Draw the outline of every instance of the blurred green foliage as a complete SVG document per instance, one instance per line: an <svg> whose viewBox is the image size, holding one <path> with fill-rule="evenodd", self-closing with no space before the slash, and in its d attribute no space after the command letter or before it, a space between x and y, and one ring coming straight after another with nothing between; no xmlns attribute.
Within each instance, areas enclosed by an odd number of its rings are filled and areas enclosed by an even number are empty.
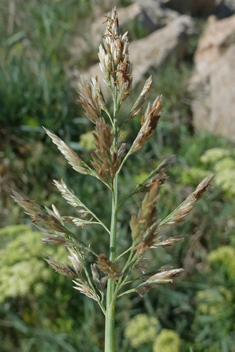
<svg viewBox="0 0 235 352"><path fill-rule="evenodd" d="M151 344L154 340L156 338L157 332L157 328L159 324L158 320L154 317L149 317L145 314L139 314L134 317L134 318L130 320L125 330L125 337L129 340L132 347L137 348L141 345L144 344Z"/></svg>
<svg viewBox="0 0 235 352"><path fill-rule="evenodd" d="M27 227L28 219L10 198L10 188L18 189L42 205L55 204L63 215L74 215L52 185L52 179L64 178L66 182L93 211L108 225L110 214L109 195L98 182L77 174L69 168L66 162L41 129L42 124L56 133L89 163L89 152L92 148L91 124L82 117L82 111L76 100L78 95L71 87L68 72L72 67L69 50L74 35L83 35L92 20L93 13L90 1L82 0L51 0L9 1L3 0L0 4L0 158L0 208L0 262L1 266L0 289L0 331L1 351L6 352L88 351L101 352L103 348L103 317L94 304L74 290L70 279L54 273L43 260L45 252L62 261L66 256L61 248L42 244L39 234ZM162 236L187 235L184 243L179 243L173 248L145 253L155 269L167 264L185 268L184 274L172 285L161 286L141 299L135 295L119 299L117 310L117 347L124 352L136 351L136 340L139 352L165 350L188 352L190 348L195 352L234 352L234 313L235 299L234 274L235 270L234 169L235 162L234 145L222 137L215 136L207 132L195 134L191 120L190 95L187 90L187 83L192 71L192 53L196 44L191 42L186 62L169 61L156 72L152 72L154 84L150 97L152 101L158 93L164 95L164 112L159 124L156 135L137 156L133 155L128 161L121 176L120 200L125 196L161 161L172 154L176 156L166 184L161 186L157 216L162 219L181 203L205 176L216 173L214 186L198 204L187 221L176 228L167 228ZM130 243L129 228L130 215L138 211L142 195L136 195L125 203L119 217L118 239L120 251ZM101 228L86 228L77 231L83 241L98 246L101 253L106 253L107 240ZM140 117L131 121L123 133L123 138L128 146L134 139L140 126ZM130 29L132 38L139 38L145 35L143 28L135 22ZM132 94L130 102L122 111L124 117L143 87L139 85ZM94 58L86 56L86 65Z"/></svg>
<svg viewBox="0 0 235 352"><path fill-rule="evenodd" d="M153 351L154 352L160 351L171 352L179 352L180 350L180 339L178 335L173 331L165 329L163 329L157 338L154 344Z"/></svg>

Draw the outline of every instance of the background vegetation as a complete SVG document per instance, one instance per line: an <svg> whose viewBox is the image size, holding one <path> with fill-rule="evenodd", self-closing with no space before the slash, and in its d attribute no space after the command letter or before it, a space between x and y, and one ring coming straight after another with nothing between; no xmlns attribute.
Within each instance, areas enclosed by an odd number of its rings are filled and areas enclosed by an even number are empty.
<svg viewBox="0 0 235 352"><path fill-rule="evenodd" d="M81 0L54 1L50 0L10 1L3 0L0 4L0 174L0 268L0 339L2 352L103 351L103 318L95 304L72 289L71 280L55 273L42 259L46 252L60 260L66 256L61 248L42 244L41 235L32 229L28 219L10 198L11 188L22 191L30 198L43 205L55 204L65 216L70 214L65 202L60 197L52 184L52 179L63 178L75 191L105 222L109 223L110 209L107 192L97 183L78 174L69 168L63 158L45 135L42 125L56 133L82 155L83 159L87 160L87 149L92 148L91 125L82 115L75 90L71 88L68 72L74 64L70 62L69 48L74 35L82 34L93 18L92 6L89 1ZM168 230L171 235L187 234L186 241L172 249L146 254L151 258L154 268L169 264L175 267L184 267L185 271L173 285L162 286L142 298L133 295L118 300L117 319L117 345L124 352L173 351L193 351L234 352L235 262L234 208L235 204L235 158L234 145L223 138L206 133L195 134L191 121L190 96L187 90L187 82L193 70L192 54L195 42L189 44L189 53L184 61L178 62L173 60L153 74L154 86L151 99L160 93L164 95L164 111L155 136L137 157L130 158L123 172L121 192L123 196L138 183L161 161L172 154L176 155L174 165L170 170L168 182L163 186L159 201L158 217L162 218L179 204L204 177L216 173L215 185L198 204L187 221L173 230ZM120 248L129 245L129 216L137 210L141 199L137 196L126 203L120 216L118 239ZM106 253L106 240L98 226L95 233L87 227L78 233L82 239L98 246L101 252ZM131 143L139 128L139 121L134 119L125 134L126 143ZM143 37L144 29L131 27L131 37ZM87 57L78 64L82 70L94 61L94 57ZM135 100L137 93L133 92L131 100Z"/></svg>

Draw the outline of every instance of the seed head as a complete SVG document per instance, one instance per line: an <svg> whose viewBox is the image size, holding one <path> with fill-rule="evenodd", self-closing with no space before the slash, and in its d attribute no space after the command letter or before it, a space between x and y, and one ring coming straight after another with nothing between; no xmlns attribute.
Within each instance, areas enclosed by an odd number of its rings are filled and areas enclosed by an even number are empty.
<svg viewBox="0 0 235 352"><path fill-rule="evenodd" d="M45 259L46 262L50 265L59 273L66 276L74 278L75 276L76 278L76 272L71 266L67 264L63 264L57 261L53 258L51 256L47 255L49 259Z"/></svg>
<svg viewBox="0 0 235 352"><path fill-rule="evenodd" d="M142 241L146 232L156 221L156 215L157 211L156 206L158 199L157 195L159 183L159 180L156 180L156 181L152 186L150 190L145 196L142 202L141 208L139 211L138 216L134 215L131 217L130 226L132 231L132 235L133 239L137 239L140 241Z"/></svg>
<svg viewBox="0 0 235 352"><path fill-rule="evenodd" d="M83 294L92 299L96 301L98 301L98 297L94 292L90 285L85 281L83 279L83 282L81 283L74 280L73 281L76 286L73 286L73 288L79 291Z"/></svg>
<svg viewBox="0 0 235 352"><path fill-rule="evenodd" d="M63 141L57 136L45 128L43 127L46 132L53 142L64 156L68 162L73 168L76 171L82 174L87 175L91 174L91 173L87 164L81 160L75 152Z"/></svg>
<svg viewBox="0 0 235 352"><path fill-rule="evenodd" d="M85 110L87 118L94 123L96 123L99 118L100 116L101 118L101 110L105 110L106 109L105 104L101 90L101 89L98 83L98 78L96 77L97 78L92 77L91 82L88 82L81 74L78 84L78 90L80 95L80 99L78 100L83 106Z"/></svg>
<svg viewBox="0 0 235 352"><path fill-rule="evenodd" d="M172 225L180 223L184 221L187 215L192 209L194 205L202 196L207 189L211 186L211 182L215 176L214 175L211 177L206 177L197 187L195 191L191 193L181 205L177 208L165 219L160 223L159 227L161 227L167 225Z"/></svg>
<svg viewBox="0 0 235 352"><path fill-rule="evenodd" d="M105 120L102 118L97 121L96 126L96 130L92 133L95 141L95 151L91 152L93 160L91 164L94 168L99 178L108 183L110 178L113 179L120 165L121 158L123 155L125 146L119 137L119 146L117 151L113 150L114 133L111 130L111 126L105 123Z"/></svg>
<svg viewBox="0 0 235 352"><path fill-rule="evenodd" d="M153 104L149 103L145 113L141 121L142 126L135 140L132 145L131 150L131 154L139 150L146 144L153 134L157 126L157 123L161 115L162 103L162 97L158 96L153 103Z"/></svg>
<svg viewBox="0 0 235 352"><path fill-rule="evenodd" d="M116 9L113 10L106 19L107 25L105 33L103 36L103 42L104 48L100 45L99 52L100 67L106 81L109 86L113 85L117 85L119 94L119 99L121 103L129 96L131 90L132 84L132 64L129 59L129 45L127 33L122 36L120 35L120 31L118 23L118 19Z"/></svg>
<svg viewBox="0 0 235 352"><path fill-rule="evenodd" d="M139 97L138 97L137 101L131 111L127 120L127 121L131 119L132 119L140 114L144 106L144 104L149 94L152 84L152 76L150 76L146 81L142 90Z"/></svg>
<svg viewBox="0 0 235 352"><path fill-rule="evenodd" d="M158 272L152 276L146 281L137 287L135 290L137 292L142 296L151 289L154 288L160 284L166 283L173 282L173 277L183 271L182 267L181 269L175 269L162 271Z"/></svg>

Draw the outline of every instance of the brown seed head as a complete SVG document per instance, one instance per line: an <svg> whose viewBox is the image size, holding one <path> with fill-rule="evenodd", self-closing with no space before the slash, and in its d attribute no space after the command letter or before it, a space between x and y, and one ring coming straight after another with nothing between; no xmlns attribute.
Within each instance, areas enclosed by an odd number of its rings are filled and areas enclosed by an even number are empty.
<svg viewBox="0 0 235 352"><path fill-rule="evenodd" d="M85 175L89 175L90 171L88 165L80 159L76 153L62 140L59 137L43 127L47 134L52 140L52 141L57 147L64 156L68 162L73 168L76 171L80 173Z"/></svg>
<svg viewBox="0 0 235 352"><path fill-rule="evenodd" d="M131 150L131 154L139 150L146 144L153 134L157 126L157 123L161 115L162 103L162 99L161 97L157 97L154 102L153 104L148 104L146 111L143 117L142 116L141 124L142 126L135 140L132 145Z"/></svg>
<svg viewBox="0 0 235 352"><path fill-rule="evenodd" d="M107 24L106 30L103 36L103 42L104 48L100 45L99 52L100 68L109 86L115 84L118 86L119 94L119 99L122 103L129 95L131 90L132 82L132 64L129 59L129 45L128 38L126 32L122 37L120 34L116 9L113 10L106 20Z"/></svg>
<svg viewBox="0 0 235 352"><path fill-rule="evenodd" d="M80 99L79 101L83 106L85 110L87 118L94 123L96 123L96 122L101 115L101 110L105 110L105 104L102 93L101 94L101 89L98 83L98 78L96 77L97 78L92 77L91 82L89 82L81 75L80 79L78 83L78 90L80 95Z"/></svg>
<svg viewBox="0 0 235 352"><path fill-rule="evenodd" d="M146 81L142 90L139 97L138 97L137 101L132 109L130 114L127 120L129 120L139 115L141 112L144 106L144 104L149 94L150 90L152 86L152 76L150 76Z"/></svg>
<svg viewBox="0 0 235 352"><path fill-rule="evenodd" d="M156 180L156 181L152 186L150 190L145 196L142 202L141 208L139 211L138 216L134 215L131 217L130 226L132 231L132 235L133 239L137 239L137 237L139 241L142 241L146 232L156 221L156 215L157 211L156 206L158 199L157 195L159 183L159 180Z"/></svg>

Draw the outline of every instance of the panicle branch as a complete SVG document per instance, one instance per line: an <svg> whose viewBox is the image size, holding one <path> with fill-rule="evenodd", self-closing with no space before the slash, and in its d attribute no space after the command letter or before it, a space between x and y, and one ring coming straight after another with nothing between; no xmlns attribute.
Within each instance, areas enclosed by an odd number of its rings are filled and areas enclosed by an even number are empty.
<svg viewBox="0 0 235 352"><path fill-rule="evenodd" d="M164 241L159 242L161 238L160 233L160 229L164 226L177 224L183 222L186 216L192 209L194 204L201 198L203 194L210 186L214 176L210 177L206 177L198 186L194 192L189 195L185 201L168 216L164 220L159 223L156 222L151 225L150 226L143 237L143 241L132 249L137 251L138 256L142 256L148 248L152 248L172 246L176 243L184 240L184 236L180 236L172 237Z"/></svg>
<svg viewBox="0 0 235 352"><path fill-rule="evenodd" d="M98 224L100 224L109 234L110 232L101 220L76 196L73 190L69 189L65 183L62 178L61 182L54 180L54 183L60 192L62 196L68 203L69 204L76 208L78 208L77 211L82 215L80 216L84 217L89 214L94 218L96 219ZM71 217L63 217L63 220L71 223L72 222L75 226L82 227L86 226L88 224L95 223L90 220L84 220L79 218Z"/></svg>

